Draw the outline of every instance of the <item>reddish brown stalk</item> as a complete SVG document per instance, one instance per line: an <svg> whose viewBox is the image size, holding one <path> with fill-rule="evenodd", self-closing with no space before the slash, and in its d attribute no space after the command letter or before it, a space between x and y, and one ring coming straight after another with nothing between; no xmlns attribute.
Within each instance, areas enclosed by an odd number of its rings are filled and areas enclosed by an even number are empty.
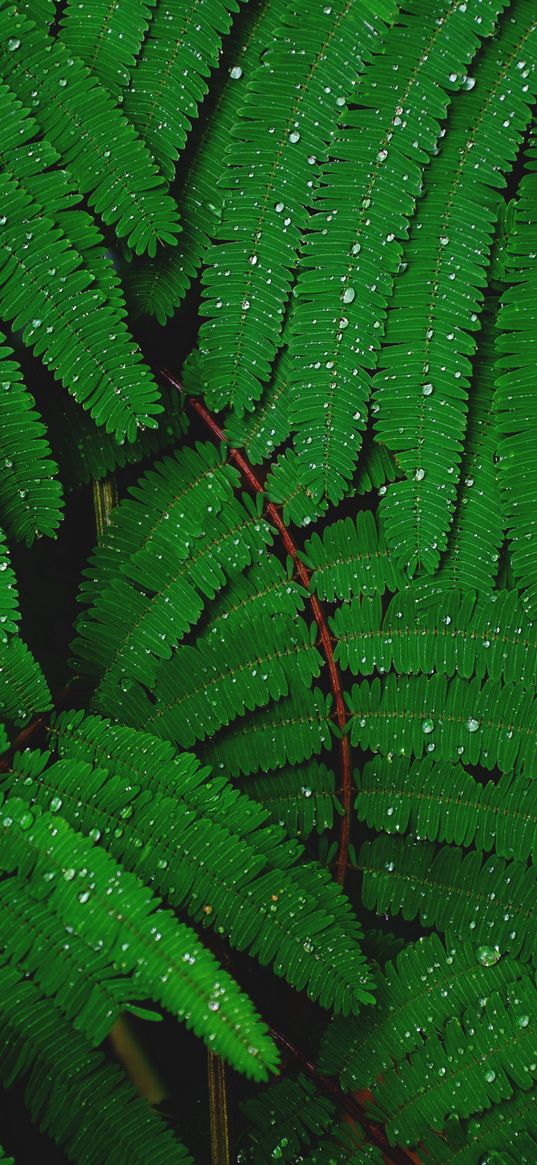
<svg viewBox="0 0 537 1165"><path fill-rule="evenodd" d="M341 799L343 810L340 826L338 850L336 861L336 880L343 886L346 873L350 835L352 780L350 746L348 737L344 732L347 717L339 673L334 657L331 638L321 605L316 595L308 593L312 613L318 628L319 636L329 672L330 684L334 700L337 725L341 733L339 744L341 771ZM272 524L276 527L287 552L293 560L297 577L303 586L310 592L310 574L300 557L296 546L282 518L279 507L267 500L264 486L252 469L246 458L237 449L230 449L229 459L239 470L253 491L263 495L265 511ZM190 396L186 401L187 406L195 412L218 440L227 443L227 438L215 419L200 400ZM161 375L175 388L183 394L182 385L171 373L164 369Z"/></svg>
<svg viewBox="0 0 537 1165"><path fill-rule="evenodd" d="M416 1158L402 1147L389 1145L383 1126L368 1115L364 1107L355 1096L343 1092L332 1078L322 1074L316 1066L285 1036L276 1029L271 1027L270 1034L283 1051L292 1057L300 1066L302 1070L313 1078L318 1088L331 1098L338 1108L346 1112L349 1117L361 1125L369 1142L373 1143L383 1154L386 1162L390 1165L412 1165Z"/></svg>

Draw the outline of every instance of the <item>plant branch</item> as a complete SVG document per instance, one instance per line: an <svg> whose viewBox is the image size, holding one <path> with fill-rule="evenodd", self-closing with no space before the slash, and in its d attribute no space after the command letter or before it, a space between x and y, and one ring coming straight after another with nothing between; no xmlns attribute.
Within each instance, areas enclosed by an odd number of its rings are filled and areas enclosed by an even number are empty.
<svg viewBox="0 0 537 1165"><path fill-rule="evenodd" d="M270 1032L275 1042L300 1065L301 1069L313 1078L318 1088L331 1098L338 1108L343 1109L353 1121L358 1121L366 1134L368 1141L375 1145L382 1153L388 1165L414 1165L417 1159L414 1154L400 1146L389 1145L383 1126L368 1115L364 1107L355 1096L343 1092L332 1078L324 1075L290 1040L276 1029L271 1027Z"/></svg>
<svg viewBox="0 0 537 1165"><path fill-rule="evenodd" d="M346 872L350 834L352 787L351 760L349 738L344 732L347 718L339 672L334 657L331 638L321 605L316 595L311 592L310 575L284 522L279 507L267 500L265 488L246 459L238 450L230 448L229 459L238 469L252 490L262 495L267 516L278 531L283 545L293 562L298 579L307 590L312 614L317 625L321 644L327 665L335 707L337 725L340 731L339 749L341 770L341 797L343 812L340 825L338 851L336 862L336 880L343 886ZM202 402L194 397L185 397L187 406L195 412L218 440L227 443L227 438L215 419ZM178 392L185 393L181 383L168 371L163 368L161 374Z"/></svg>

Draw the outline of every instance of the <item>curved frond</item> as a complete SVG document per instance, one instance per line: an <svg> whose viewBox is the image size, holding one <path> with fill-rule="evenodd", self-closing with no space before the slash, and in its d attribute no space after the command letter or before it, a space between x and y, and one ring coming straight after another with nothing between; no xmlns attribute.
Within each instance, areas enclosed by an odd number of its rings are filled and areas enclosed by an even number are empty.
<svg viewBox="0 0 537 1165"><path fill-rule="evenodd" d="M494 362L494 349L495 315L486 308L473 367L471 389L468 401L467 424L454 512L445 550L440 567L431 580L431 586L443 588L475 589L481 592L492 591L497 573L504 528L500 502L500 488L496 426L493 414L493 402L496 378Z"/></svg>
<svg viewBox="0 0 537 1165"><path fill-rule="evenodd" d="M82 194L104 223L113 226L119 238L124 238L136 253L155 254L158 242L174 244L178 229L177 209L145 146L109 94L60 40L51 38L9 4L9 0L2 0L0 11L0 57L6 81L24 106L31 108L43 133L58 151Z"/></svg>
<svg viewBox="0 0 537 1165"><path fill-rule="evenodd" d="M231 412L226 419L226 435L234 448L243 448L249 461L254 465L258 464L272 456L274 452L288 437L290 430L288 399L288 386L289 362L286 347L278 355L270 382L266 387L254 413L246 413L241 417Z"/></svg>
<svg viewBox="0 0 537 1165"><path fill-rule="evenodd" d="M483 685L479 676L467 681L456 676L450 680L441 674L400 677L389 674L382 685L378 678L353 686L347 697L350 714L350 731L353 745L378 751L385 755L421 756L426 752L435 752L435 759L452 762L462 759L465 764L480 764L489 771L497 765L501 772L525 769L529 775L536 763L537 737L537 702L532 691L517 683L502 684L489 678Z"/></svg>
<svg viewBox="0 0 537 1165"><path fill-rule="evenodd" d="M174 175L175 163L183 146L200 102L207 92L206 79L218 61L223 36L230 30L232 15L239 11L237 0L158 0L150 16L149 27L132 73L124 101L125 114L138 131L163 174L171 181Z"/></svg>
<svg viewBox="0 0 537 1165"><path fill-rule="evenodd" d="M425 194L420 203L405 257L408 267L397 279L378 374L375 379L376 426L380 439L392 450L407 478L390 486L380 506L388 541L398 563L412 574L419 567L432 574L446 545L459 476L473 356L489 256L502 188L529 120L537 82L537 24L532 0L523 1L507 12L497 36L485 46L469 84L471 92L462 93L454 103L440 152L427 171Z"/></svg>
<svg viewBox="0 0 537 1165"><path fill-rule="evenodd" d="M67 0L61 18L59 38L74 55L78 57L99 80L108 91L117 97L128 84L140 50L156 0L122 0L121 5L105 0Z"/></svg>
<svg viewBox="0 0 537 1165"><path fill-rule="evenodd" d="M69 491L103 478L117 470L163 452L170 446L177 444L187 431L188 419L177 393L164 387L160 391L160 400L163 410L158 417L158 427L140 430L135 441L119 443L101 426L97 426L89 414L79 408L69 396L62 396L45 402L44 411L49 441L60 468L61 479L65 489Z"/></svg>
<svg viewBox="0 0 537 1165"><path fill-rule="evenodd" d="M187 748L210 737L235 718L289 694L292 685L309 687L312 679L320 674L322 660L314 645L311 630L304 621L291 619L281 614L242 620L239 628L224 629L212 639L199 639L195 647L179 646L170 659L156 665L151 682L152 696L149 700L140 685L123 683L112 697L111 685L101 685L92 702L96 710L105 713L113 703L114 713L125 723L135 726L143 724L152 732Z"/></svg>
<svg viewBox="0 0 537 1165"><path fill-rule="evenodd" d="M434 151L451 92L458 88L483 36L489 35L503 2L488 4L485 19L481 2L458 5L449 0L410 0L385 39L384 50L366 69L355 94L359 107L346 113L330 147L330 160L322 165L299 269L289 330L291 423L294 429L300 477L317 503L324 498L340 502L352 477L366 422L371 376L402 251L401 241L408 234L408 223L421 190L423 168Z"/></svg>
<svg viewBox="0 0 537 1165"><path fill-rule="evenodd" d="M489 1158L492 1153L496 1154L496 1162L492 1159L491 1165L532 1165L535 1155L537 1129L535 1123L535 1098L533 1094L515 1088L513 1097L466 1121L455 1121L457 1135L451 1142L434 1133L427 1135L422 1142L430 1165L474 1165L478 1161Z"/></svg>
<svg viewBox="0 0 537 1165"><path fill-rule="evenodd" d="M520 979L524 968L509 958L483 959L476 943L470 940L443 943L435 934L405 947L396 960L388 964L383 974L377 973L376 1007L344 1022L338 1017L327 1030L322 1044L320 1064L323 1071L339 1076L342 1089L351 1091L371 1088L375 1093L378 1080L395 1065L399 1065L429 1037L440 1032L449 1019L461 1017L468 1007L476 1005L480 999Z"/></svg>
<svg viewBox="0 0 537 1165"><path fill-rule="evenodd" d="M288 1078L278 1081L256 1097L243 1103L241 1108L248 1125L246 1144L247 1160L254 1165L271 1165L275 1159L290 1163L303 1159L303 1154L320 1136L332 1127L336 1113L333 1103L317 1091L314 1083L301 1074L295 1078Z"/></svg>
<svg viewBox="0 0 537 1165"><path fill-rule="evenodd" d="M469 680L476 676L517 683L531 689L537 681L537 634L526 617L517 592L504 590L488 596L454 590L435 595L419 603L412 591L395 595L385 609L379 594L362 596L340 606L329 623L336 640L335 657L342 667L350 669L354 675L371 675L374 671L387 672L393 667L399 675L424 672L463 677Z"/></svg>
<svg viewBox="0 0 537 1165"><path fill-rule="evenodd" d="M406 579L395 563L386 544L381 524L377 516L368 510L357 514L354 522L351 518L342 519L324 528L322 535L314 534L306 544L303 559L312 572L311 586L320 599L332 601L337 598L347 599L354 595L404 590Z"/></svg>
<svg viewBox="0 0 537 1165"><path fill-rule="evenodd" d="M27 882L9 876L0 883L0 945L4 958L32 976L44 994L55 1001L56 1005L92 1045L98 1046L108 1034L121 1013L128 1010L129 1003L144 998L144 993L131 978L120 973L107 958L62 923L61 919L46 901L35 901Z"/></svg>
<svg viewBox="0 0 537 1165"><path fill-rule="evenodd" d="M3 220L0 242L0 313L43 361L83 407L89 410L96 423L102 424L118 438L134 439L139 425L155 426L154 414L161 412L156 386L115 305L106 303L107 294L95 288L93 271L84 265L83 258L53 219L42 211L47 188L36 189L36 182L28 179L27 148L7 150L4 155L4 168L0 178ZM29 116L3 84L0 88L0 112L9 122L13 138L28 144L35 135L35 119ZM50 192L60 203L71 200L68 183L52 181ZM47 167L57 158L54 151L42 158ZM60 220L65 226L72 211L64 210ZM92 246L96 240L91 227L89 241Z"/></svg>
<svg viewBox="0 0 537 1165"><path fill-rule="evenodd" d="M477 943L486 944L486 956L494 960L506 953L524 960L534 959L537 952L537 929L535 925L537 877L535 868L515 861L508 862L494 855L483 862L482 855L475 850L465 854L456 847L445 847L437 851L430 844L396 837L382 837L363 844L357 865L364 871L363 898L365 906L378 912L402 913L405 919L419 918L422 924L465 940L470 932Z"/></svg>
<svg viewBox="0 0 537 1165"><path fill-rule="evenodd" d="M236 947L257 956L263 964L269 963L297 989L306 988L310 997L344 1012L357 1011L364 1002L371 1002L371 983L359 943L361 931L343 894L322 866L298 863L303 856L301 847L270 821L268 812L220 778L209 779L191 755L177 757L169 744L98 718L66 713L56 722L60 753L65 759L43 771L33 754L15 763L16 777L10 783L13 793L46 805L58 803L72 823L103 840L117 860L149 882L175 906L184 906L196 920L212 925ZM98 767L90 770L88 760Z"/></svg>
<svg viewBox="0 0 537 1165"><path fill-rule="evenodd" d="M511 562L516 582L523 590L522 600L531 619L535 619L537 612L537 561L535 547L535 522L537 491L537 458L534 440L535 424L532 379L535 357L537 270L535 263L535 199L537 191L537 147L534 139L528 154L528 172L521 182L518 199L515 204L512 229L508 237L504 258L507 287L502 297L498 320L496 376L494 411L498 435L499 470L502 502L509 535Z"/></svg>
<svg viewBox="0 0 537 1165"><path fill-rule="evenodd" d="M416 837L468 847L473 844L479 851L495 852L502 857L524 861L537 858L537 787L533 779L524 779L518 774L505 773L497 783L490 781L484 784L474 778L460 765L437 764L430 755L410 764L405 758L388 759L377 756L365 766L361 774L354 774L358 791L355 805L358 817L372 827L390 833L410 832Z"/></svg>
<svg viewBox="0 0 537 1165"><path fill-rule="evenodd" d="M297 456L293 449L287 449L273 464L266 481L267 495L271 501L282 507L283 518L286 525L293 524L304 527L310 525L326 508L327 504L324 500L315 505L310 491L301 478L299 464Z"/></svg>
<svg viewBox="0 0 537 1165"><path fill-rule="evenodd" d="M269 707L232 724L230 728L216 735L200 749L203 760L217 770L223 770L234 776L266 772L283 767L287 763L293 765L301 763L331 747L332 737L330 714L332 700L319 689L308 689L301 687Z"/></svg>
<svg viewBox="0 0 537 1165"><path fill-rule="evenodd" d="M272 820L284 826L288 833L299 838L306 838L314 831L320 834L333 828L338 810L335 774L322 763L311 761L304 764L286 767L270 775L269 779L265 776L251 777L241 783L243 791L263 805L269 812Z"/></svg>
<svg viewBox="0 0 537 1165"><path fill-rule="evenodd" d="M529 1016L535 1014L537 991L531 979L525 978L503 992L493 993L489 998L469 1009L461 1022L455 1019L449 1021L441 1036L434 1036L394 1070L388 1071L376 1089L376 1105L388 1115L386 1130L391 1143L415 1144L419 1141L424 1123L433 1128L442 1126L447 1111L463 1118L490 1108L493 1103L512 1097L515 1086L529 1091L537 1072Z"/></svg>
<svg viewBox="0 0 537 1165"><path fill-rule="evenodd" d="M201 945L194 932L176 919L172 912L158 908L158 900L133 874L125 872L106 851L74 831L58 813L54 797L48 813L13 796L3 803L0 825L3 839L1 865L6 872L18 873L29 880L29 890L48 905L80 938L96 948L123 973L133 973L135 991L149 996L182 1020L241 1071L257 1079L265 1079L276 1062L276 1050L248 998L241 993L233 979L221 968L213 956Z"/></svg>
<svg viewBox="0 0 537 1165"><path fill-rule="evenodd" d="M176 182L178 200L181 206L183 229L176 247L171 251L164 251L153 259L145 258L127 265L124 274L129 303L136 316L147 312L164 325L182 302L193 279L198 273L209 244L211 231L215 229L222 213L225 193L218 185L230 132L237 121L249 79L258 64L262 51L268 47L277 22L274 3L267 4L262 0L249 0L246 10L240 14L224 43L216 90L208 95L209 108L203 106L203 126L194 156L184 156Z"/></svg>
<svg viewBox="0 0 537 1165"><path fill-rule="evenodd" d="M34 714L48 711L52 706L52 697L45 677L39 664L21 638L13 635L4 643L0 643L0 716L19 726L25 724Z"/></svg>
<svg viewBox="0 0 537 1165"><path fill-rule="evenodd" d="M271 366L279 346L284 313L303 233L309 224L307 205L345 104L352 93L357 79L395 12L391 0L371 5L365 0L341 0L319 9L306 0L300 0L292 7L278 3L279 29L250 80L240 116L233 130L220 185L227 194L221 221L215 233L216 242L206 255L203 314L209 318L199 331L204 389L209 406L218 410L230 403L239 416L257 400L270 376Z"/></svg>
<svg viewBox="0 0 537 1165"><path fill-rule="evenodd" d="M245 497L244 504L232 497L232 488L239 481L236 471L225 463L225 451L208 444L178 452L174 458L164 459L131 490L131 496L117 508L109 531L91 560L88 573L91 580L80 597L91 604L89 612L78 620L75 647L81 668L101 681L100 695L105 712L113 709L107 702L113 698L118 709L122 698L117 685L135 678L145 685L154 681L159 660L168 659L186 632L197 623L208 599L213 599L230 576L262 558L273 535L256 507Z"/></svg>
<svg viewBox="0 0 537 1165"><path fill-rule="evenodd" d="M0 331L0 376L1 380L0 411L0 461L2 468L0 487L0 519L8 535L30 544L38 534L53 536L61 521L62 495L61 485L56 476L58 467L52 459L48 442L45 437L45 428L35 407L33 398L25 389L19 364L13 358L12 349L4 344L5 338Z"/></svg>
<svg viewBox="0 0 537 1165"><path fill-rule="evenodd" d="M193 1165L192 1158L164 1122L137 1093L116 1065L108 1062L102 1052L92 1048L52 1004L41 996L35 984L10 965L0 967L0 1009L4 1045L0 1068L1 1078L7 1087L30 1070L25 1089L25 1100L31 1115L44 1132L48 1132L73 1160L83 1160L89 1165L102 1165L102 1161L113 1159L115 1165L146 1165L149 1160L156 1165Z"/></svg>

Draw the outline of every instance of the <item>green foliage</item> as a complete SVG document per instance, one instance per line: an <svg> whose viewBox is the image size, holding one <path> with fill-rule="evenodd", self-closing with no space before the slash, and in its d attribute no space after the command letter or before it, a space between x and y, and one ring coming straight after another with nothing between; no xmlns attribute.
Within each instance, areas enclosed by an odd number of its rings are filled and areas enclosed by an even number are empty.
<svg viewBox="0 0 537 1165"><path fill-rule="evenodd" d="M211 1134L202 1159L330 1165L396 1165L411 1145L421 1165L534 1165L537 1133L534 1114L537 796L535 473L536 140L537 24L532 0L252 0L0 1L0 323L0 976L1 1080L73 1163L192 1162L187 1143L204 1140L183 1116L169 1125L134 1091L110 1050L117 1023L136 1015L142 1046L151 1019L173 1040L173 1100L191 1071L188 1028L210 1049ZM55 629L69 633L79 548L64 541L80 509L72 492L92 483L98 538L79 581L68 690L52 694L48 675L69 675ZM237 1120L227 1122L225 1083ZM10 1124L2 1142L18 1155Z"/></svg>

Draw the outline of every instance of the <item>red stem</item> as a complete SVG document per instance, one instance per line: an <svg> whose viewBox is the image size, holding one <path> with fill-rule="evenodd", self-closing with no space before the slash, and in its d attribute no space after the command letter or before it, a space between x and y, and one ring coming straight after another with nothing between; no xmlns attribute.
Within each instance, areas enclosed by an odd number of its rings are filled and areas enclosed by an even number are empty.
<svg viewBox="0 0 537 1165"><path fill-rule="evenodd" d="M355 1096L343 1092L332 1078L322 1074L314 1064L284 1035L271 1026L270 1033L276 1043L296 1061L304 1071L314 1079L318 1087L331 1098L338 1108L342 1109L354 1120L359 1122L371 1143L375 1144L383 1154L386 1161L393 1165L412 1165L413 1160L403 1147L389 1145L383 1126L369 1116L363 1106Z"/></svg>
<svg viewBox="0 0 537 1165"><path fill-rule="evenodd" d="M343 809L340 825L338 851L336 862L336 880L343 886L347 866L351 816L352 783L351 760L349 738L344 732L347 717L339 673L334 657L330 634L321 605L316 595L309 593L309 600L313 617L318 627L319 635L329 672L330 684L334 699L337 725L341 732L339 747L341 770L341 798ZM265 499L265 511L280 535L283 545L293 561L298 579L306 589L310 590L310 574L300 557L296 546L281 516L279 507ZM235 464L252 489L266 498L265 488L244 456L237 449L230 449L229 460ZM214 418L201 401L193 397L187 397L186 405L198 415L218 440L227 443L227 437ZM183 386L171 373L163 368L162 376L177 390L184 394Z"/></svg>

